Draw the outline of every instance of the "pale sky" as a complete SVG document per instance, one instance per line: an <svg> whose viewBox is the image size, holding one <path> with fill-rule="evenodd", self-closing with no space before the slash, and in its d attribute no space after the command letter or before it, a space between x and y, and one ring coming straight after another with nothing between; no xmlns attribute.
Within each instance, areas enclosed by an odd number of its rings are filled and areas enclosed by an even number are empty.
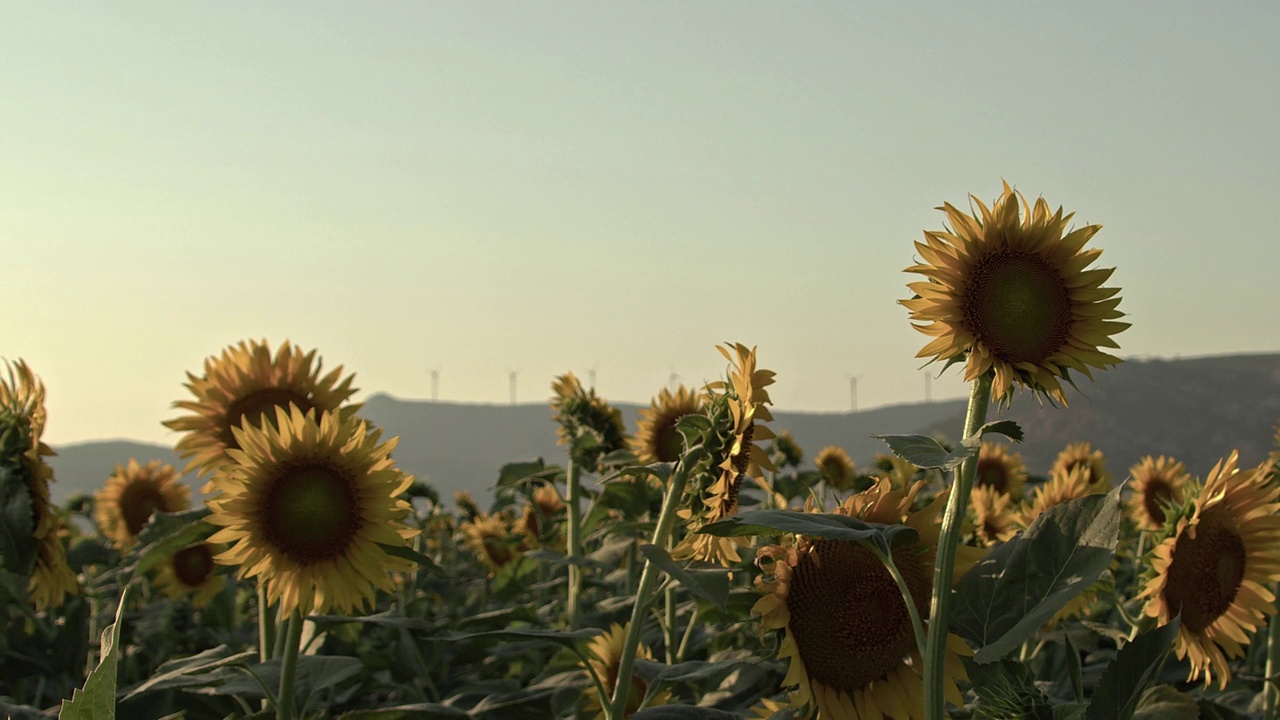
<svg viewBox="0 0 1280 720"><path fill-rule="evenodd" d="M881 3L716 2L6 3L0 7L0 237L5 305L0 357L27 359L48 385L49 442L113 438L174 442L162 425L188 371L240 338L290 339L355 372L361 391L428 398L431 368L439 367L442 401L507 402L509 370L517 370L520 401L544 399L554 374L598 368L598 390L610 400L646 402L674 371L691 384L715 377L725 366L713 345L729 339L759 346L760 365L778 371L774 405L785 410L848 410L848 373L860 374L860 407L923 399L924 380L914 355L924 343L901 306L915 239L942 225L937 205L997 196L1001 179L1104 228L1094 239L1133 327L1117 336L1123 357L1280 351L1277 208L1280 191L1280 4L1267 2ZM935 399L965 394L955 367L933 384Z"/></svg>

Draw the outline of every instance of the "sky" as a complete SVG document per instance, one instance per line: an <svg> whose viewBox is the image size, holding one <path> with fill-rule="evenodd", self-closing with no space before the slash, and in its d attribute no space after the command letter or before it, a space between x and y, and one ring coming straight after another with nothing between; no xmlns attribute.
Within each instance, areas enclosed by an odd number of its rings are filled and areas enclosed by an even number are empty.
<svg viewBox="0 0 1280 720"><path fill-rule="evenodd" d="M597 390L612 401L645 402L675 374L688 384L714 379L726 366L713 346L728 340L758 346L760 366L775 370L774 407L795 411L848 411L850 375L857 376L860 408L924 399L926 371L915 355L925 342L900 305L922 231L941 229L940 204L997 197L1002 179L1103 229L1094 237L1132 327L1116 337L1122 357L1280 351L1276 202L1280 195L1279 5L1274 3L772 2L709 0L704 2L6 3L0 10L0 252L6 309L0 357L27 360L48 386L49 443L125 437L168 444L185 373L240 339L291 340L354 373L361 392L427 399L436 368L441 401L506 403L514 370L519 402L543 401L555 374L596 370ZM966 394L955 367L932 382L934 399Z"/></svg>

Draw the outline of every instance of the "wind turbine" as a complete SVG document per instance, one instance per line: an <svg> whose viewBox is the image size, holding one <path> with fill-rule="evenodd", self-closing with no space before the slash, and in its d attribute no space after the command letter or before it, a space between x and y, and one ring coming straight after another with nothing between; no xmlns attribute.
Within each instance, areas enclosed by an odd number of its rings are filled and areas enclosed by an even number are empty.
<svg viewBox="0 0 1280 720"><path fill-rule="evenodd" d="M933 378L929 370L925 370L925 403L931 403L932 383Z"/></svg>
<svg viewBox="0 0 1280 720"><path fill-rule="evenodd" d="M858 381L864 374L853 375L846 372L846 376L850 384L850 396L851 412L857 412L857 385Z"/></svg>
<svg viewBox="0 0 1280 720"><path fill-rule="evenodd" d="M594 391L596 383L596 377L598 366L598 360L588 372L589 382L589 389Z"/></svg>
<svg viewBox="0 0 1280 720"><path fill-rule="evenodd" d="M667 382L668 388L671 392L675 392L679 385L682 379L680 375L676 373L674 366L669 366L669 374Z"/></svg>
<svg viewBox="0 0 1280 720"><path fill-rule="evenodd" d="M438 385L439 381L440 365L438 365L430 371L431 377L431 400L433 403L438 402Z"/></svg>
<svg viewBox="0 0 1280 720"><path fill-rule="evenodd" d="M513 405L517 403L517 378L519 370L509 370L510 403Z"/></svg>

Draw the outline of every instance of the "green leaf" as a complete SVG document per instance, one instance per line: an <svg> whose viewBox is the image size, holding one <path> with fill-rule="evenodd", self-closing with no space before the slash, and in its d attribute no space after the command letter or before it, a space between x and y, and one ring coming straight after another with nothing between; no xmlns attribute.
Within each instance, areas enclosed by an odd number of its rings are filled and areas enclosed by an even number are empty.
<svg viewBox="0 0 1280 720"><path fill-rule="evenodd" d="M1170 686L1161 684L1150 687L1142 695L1136 711L1132 716L1134 720L1197 720L1200 716L1196 700Z"/></svg>
<svg viewBox="0 0 1280 720"><path fill-rule="evenodd" d="M548 468L541 457L537 457L530 461L514 462L503 465L500 471L496 486L500 488L517 485Z"/></svg>
<svg viewBox="0 0 1280 720"><path fill-rule="evenodd" d="M225 666L247 663L258 656L257 651L232 652L229 646L224 644L189 657L168 660L160 666L150 678L124 692L122 700L126 701L148 691L167 688L197 686L208 684L211 678L206 674Z"/></svg>
<svg viewBox="0 0 1280 720"><path fill-rule="evenodd" d="M469 713L457 708L437 703L419 703L414 704L383 708L358 710L348 712L338 716L336 720L449 720L472 717Z"/></svg>
<svg viewBox="0 0 1280 720"><path fill-rule="evenodd" d="M132 589L132 584L125 586L119 601L114 622L102 631L100 643L100 663L87 677L83 689L74 689L70 700L62 700L58 720L115 720L117 677L122 616Z"/></svg>
<svg viewBox="0 0 1280 720"><path fill-rule="evenodd" d="M0 464L0 559L3 563L3 569L26 577L33 569L38 549L38 543L34 536L32 500L23 474L9 467Z"/></svg>
<svg viewBox="0 0 1280 720"><path fill-rule="evenodd" d="M316 623L318 633L331 627L351 623L377 625L400 628L412 631L429 632L436 628L424 619L407 617L397 611L389 610L375 614L363 616L327 615L314 615L306 618Z"/></svg>
<svg viewBox="0 0 1280 720"><path fill-rule="evenodd" d="M137 536L137 543L129 553L121 560L132 576L143 574L178 550L204 540L215 532L216 528L203 520L211 513L207 506L202 508L172 513L155 513Z"/></svg>
<svg viewBox="0 0 1280 720"><path fill-rule="evenodd" d="M631 720L739 720L739 715L722 710L699 706L663 705L644 709L630 716Z"/></svg>
<svg viewBox="0 0 1280 720"><path fill-rule="evenodd" d="M912 528L900 525L882 525L836 514L803 512L787 510L750 510L715 523L704 526L699 532L723 537L771 535L782 533L793 533L806 536L871 543L887 554L893 546L914 543L918 538L918 533Z"/></svg>
<svg viewBox="0 0 1280 720"><path fill-rule="evenodd" d="M697 569L680 567L665 549L649 543L645 543L640 546L640 552L649 560L695 595L704 599L720 608L725 610L729 589L729 579L727 570L719 569Z"/></svg>
<svg viewBox="0 0 1280 720"><path fill-rule="evenodd" d="M635 661L635 673L648 684L666 682L688 682L705 681L728 674L734 670L745 665L754 665L756 661L749 659L742 658L715 662L701 661L688 661L672 665L639 659Z"/></svg>
<svg viewBox="0 0 1280 720"><path fill-rule="evenodd" d="M922 435L871 435L885 442L894 454L922 468L939 468L945 471L950 470L958 466L967 458L977 452L977 447L963 443L953 450L949 451L934 438Z"/></svg>
<svg viewBox="0 0 1280 720"><path fill-rule="evenodd" d="M1015 421L1007 419L985 423L972 435L964 440L964 444L975 444L980 447L981 439L985 434L994 433L1005 435L1016 443L1021 443L1024 438L1023 431Z"/></svg>
<svg viewBox="0 0 1280 720"><path fill-rule="evenodd" d="M1018 647L1073 598L1092 584L1110 564L1118 536L1121 514L1118 487L1106 495L1091 495L1051 507L1037 518L1024 534L999 546L960 579L953 601L952 630L980 648L974 658L977 663L991 663Z"/></svg>
<svg viewBox="0 0 1280 720"><path fill-rule="evenodd" d="M442 572L442 569L430 557L415 551L407 546L382 543L378 543L379 546L386 554L413 562L426 569L433 572Z"/></svg>
<svg viewBox="0 0 1280 720"><path fill-rule="evenodd" d="M1010 718L1032 718L1036 720L1053 720L1054 714L1049 699L1036 687L1030 669L1019 663L1008 660L982 665L966 660L969 679L978 698L973 716L974 720L1006 720Z"/></svg>
<svg viewBox="0 0 1280 720"><path fill-rule="evenodd" d="M513 630L509 629L474 633L443 635L436 639L455 642L477 640L536 641L560 645L579 653L578 642L591 639L604 631L595 627L573 631L541 629Z"/></svg>
<svg viewBox="0 0 1280 720"><path fill-rule="evenodd" d="M1079 650L1068 632L1063 636L1071 686L1076 703L1083 704L1085 700L1081 661Z"/></svg>
<svg viewBox="0 0 1280 720"><path fill-rule="evenodd" d="M1157 679L1177 635L1180 624L1180 617L1175 617L1171 622L1142 634L1120 649L1116 657L1104 671L1088 707L1087 720L1108 720L1113 719L1128 720L1133 717L1148 687Z"/></svg>

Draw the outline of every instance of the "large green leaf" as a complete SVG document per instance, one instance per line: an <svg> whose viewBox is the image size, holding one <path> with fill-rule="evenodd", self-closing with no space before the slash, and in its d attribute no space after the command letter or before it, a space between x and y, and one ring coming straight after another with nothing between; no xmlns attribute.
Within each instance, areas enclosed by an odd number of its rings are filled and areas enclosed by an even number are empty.
<svg viewBox="0 0 1280 720"><path fill-rule="evenodd" d="M500 470L496 486L502 488L517 485L532 480L533 476L541 474L550 469L560 471L559 467L548 468L541 457L537 457L530 461L506 463Z"/></svg>
<svg viewBox="0 0 1280 720"><path fill-rule="evenodd" d="M1133 716L1134 720L1198 720L1200 713L1196 701L1191 697L1168 685L1156 685L1147 689L1143 694Z"/></svg>
<svg viewBox="0 0 1280 720"><path fill-rule="evenodd" d="M644 709L630 716L631 720L738 720L741 716L726 711L713 708L694 706L672 705L663 705Z"/></svg>
<svg viewBox="0 0 1280 720"><path fill-rule="evenodd" d="M339 715L336 720L453 720L459 718L468 718L473 717L468 713L460 709L437 703L418 703L384 708L357 710Z"/></svg>
<svg viewBox="0 0 1280 720"><path fill-rule="evenodd" d="M1128 720L1133 717L1147 688L1157 679L1180 627L1180 617L1175 617L1171 622L1144 633L1125 645L1105 670L1094 693L1086 714L1087 720Z"/></svg>
<svg viewBox="0 0 1280 720"><path fill-rule="evenodd" d="M1111 563L1118 536L1121 514L1118 488L1105 495L1093 495L1059 504L1042 513L1022 535L998 547L960 579L954 596L951 629L980 648L974 658L979 663L994 662L1019 646L1074 597L1091 585Z"/></svg>
<svg viewBox="0 0 1280 720"><path fill-rule="evenodd" d="M724 537L771 535L782 533L793 533L810 537L817 537L858 542L870 542L886 553L894 546L916 542L919 534L912 528L900 525L881 525L842 515L825 513L811 513L787 510L750 510L701 528L700 532Z"/></svg>
<svg viewBox="0 0 1280 720"><path fill-rule="evenodd" d="M536 641L560 645L579 653L579 642L590 639L604 632L597 628L587 628L574 631L539 629L515 630L511 629L463 634L452 634L442 635L436 639L455 642L477 640L512 641Z"/></svg>
<svg viewBox="0 0 1280 720"><path fill-rule="evenodd" d="M429 557L406 546L383 543L378 543L379 547L388 555L414 562L427 571L439 573L443 571L436 562Z"/></svg>
<svg viewBox="0 0 1280 720"><path fill-rule="evenodd" d="M139 534L135 546L123 559L123 563L132 575L141 575L176 551L207 538L217 529L203 520L211 513L207 506L196 509L172 513L155 513Z"/></svg>
<svg viewBox="0 0 1280 720"><path fill-rule="evenodd" d="M241 664L247 664L258 656L258 651L233 652L229 646L221 645L189 657L167 660L148 679L124 692L123 700L129 700L145 692L167 688L199 686L211 683L208 673L223 667Z"/></svg>
<svg viewBox="0 0 1280 720"><path fill-rule="evenodd" d="M984 665L966 661L969 678L978 699L973 715L974 720L1006 720L1010 718L1024 718L1038 720L1053 720L1054 713L1049 700L1035 685L1033 676L1027 667L1010 659Z"/></svg>
<svg viewBox="0 0 1280 720"><path fill-rule="evenodd" d="M114 623L103 630L100 643L100 662L86 679L83 689L74 689L70 700L62 700L58 719L63 720L115 720L117 675L120 652L121 619L133 586L127 584L120 597Z"/></svg>
<svg viewBox="0 0 1280 720"><path fill-rule="evenodd" d="M728 571L723 569L698 569L682 567L674 560L666 550L650 543L645 543L640 546L640 550L650 562L654 562L657 566L695 595L704 599L722 609L726 606L729 589Z"/></svg>
<svg viewBox="0 0 1280 720"><path fill-rule="evenodd" d="M884 441L894 454L922 468L939 468L943 470L950 470L958 466L968 457L976 453L978 448L963 443L953 450L949 450L935 439L924 435L871 435L875 438Z"/></svg>
<svg viewBox="0 0 1280 720"><path fill-rule="evenodd" d="M33 513L31 496L23 473L0 463L0 559L3 563L3 569L24 576L29 575L33 568L37 554L38 544L34 536Z"/></svg>

